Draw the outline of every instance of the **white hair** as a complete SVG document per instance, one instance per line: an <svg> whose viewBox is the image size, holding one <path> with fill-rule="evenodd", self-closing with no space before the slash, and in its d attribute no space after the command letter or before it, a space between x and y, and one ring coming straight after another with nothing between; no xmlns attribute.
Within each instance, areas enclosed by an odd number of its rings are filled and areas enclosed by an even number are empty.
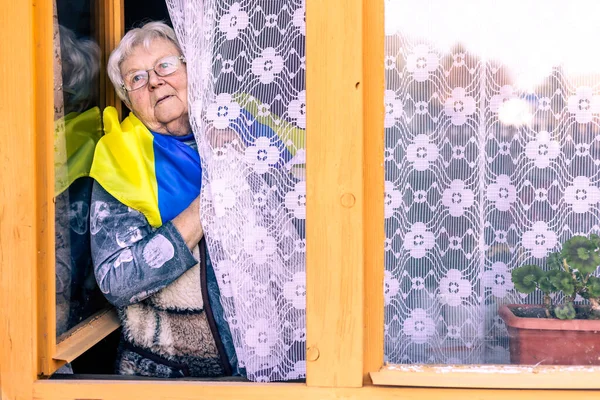
<svg viewBox="0 0 600 400"><path fill-rule="evenodd" d="M62 68L63 90L65 110L65 115L73 111L78 112L84 111L96 102L97 98L97 83L99 75L100 59L100 47L94 42L87 39L78 39L72 31L65 27L59 24L60 48L61 52Z"/></svg>
<svg viewBox="0 0 600 400"><path fill-rule="evenodd" d="M141 45L146 49L150 49L152 42L157 39L166 39L173 43L181 55L182 51L173 29L163 22L159 21L153 21L145 24L139 28L132 29L124 35L118 46L114 49L109 58L107 66L107 71L109 78L114 86L117 94L122 101L129 107L130 104L127 92L123 87L124 82L121 75L120 66L131 54L135 48Z"/></svg>

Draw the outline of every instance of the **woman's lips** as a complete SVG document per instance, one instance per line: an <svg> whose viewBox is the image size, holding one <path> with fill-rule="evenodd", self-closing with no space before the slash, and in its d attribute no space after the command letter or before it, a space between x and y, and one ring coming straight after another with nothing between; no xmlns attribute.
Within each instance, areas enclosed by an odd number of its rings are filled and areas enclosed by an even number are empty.
<svg viewBox="0 0 600 400"><path fill-rule="evenodd" d="M166 95L168 96L165 96L159 99L155 104L155 106L159 104L165 100L173 96L169 95Z"/></svg>

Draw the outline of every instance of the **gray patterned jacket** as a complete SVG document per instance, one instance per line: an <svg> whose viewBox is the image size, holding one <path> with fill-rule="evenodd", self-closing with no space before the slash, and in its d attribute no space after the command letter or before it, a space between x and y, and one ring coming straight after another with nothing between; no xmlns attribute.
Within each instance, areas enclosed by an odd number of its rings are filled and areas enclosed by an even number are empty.
<svg viewBox="0 0 600 400"><path fill-rule="evenodd" d="M169 221L156 230L150 226L143 214L124 205L103 189L98 183L94 183L90 221L91 244L95 275L100 288L108 300L118 308L123 328L123 332L117 364L117 374L172 378L189 376L196 377L212 377L232 374L237 364L229 328L224 319L215 278L203 239L194 253L190 252L175 226Z"/></svg>

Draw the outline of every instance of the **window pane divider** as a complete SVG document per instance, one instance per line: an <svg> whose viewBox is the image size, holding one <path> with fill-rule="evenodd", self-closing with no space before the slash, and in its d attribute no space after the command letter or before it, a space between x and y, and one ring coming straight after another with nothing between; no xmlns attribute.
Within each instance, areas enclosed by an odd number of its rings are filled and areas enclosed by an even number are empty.
<svg viewBox="0 0 600 400"><path fill-rule="evenodd" d="M364 373L364 283L365 239L368 234L363 225L365 215L364 180L364 71L362 62L364 49L363 30L363 0L306 0L306 45L307 147L307 181L306 225L307 241L306 253L307 313L307 385L323 387L359 387L363 385Z"/></svg>

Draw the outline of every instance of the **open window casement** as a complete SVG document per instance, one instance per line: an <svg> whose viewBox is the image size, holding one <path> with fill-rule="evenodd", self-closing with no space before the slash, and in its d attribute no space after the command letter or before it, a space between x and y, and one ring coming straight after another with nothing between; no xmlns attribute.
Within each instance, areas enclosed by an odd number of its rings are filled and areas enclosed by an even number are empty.
<svg viewBox="0 0 600 400"><path fill-rule="evenodd" d="M83 2L75 7L59 0L51 3L53 12L52 24L53 120L52 153L48 155L54 168L44 170L51 185L54 216L46 229L55 236L48 244L48 264L39 265L39 328L42 333L40 365L42 375L49 375L65 364L72 361L119 327L116 313L103 297L94 281L89 250L89 216L92 179L88 176L95 145L102 134L101 109L107 104L118 106L114 92L106 78L105 65L108 54L116 42L110 39L122 35L122 29L120 4L109 2Z"/></svg>
<svg viewBox="0 0 600 400"><path fill-rule="evenodd" d="M425 92L394 85L395 79L414 84L414 72L408 71L409 59L417 43L401 39L402 47L384 33L384 17L392 16L381 1L305 1L306 15L291 16L289 9L268 11L273 2L238 2L240 9L249 15L248 26L278 25L280 36L305 22L306 53L299 63L306 68L306 132L315 132L306 138L306 316L306 383L278 384L148 380L78 380L46 379L66 361L76 357L117 326L109 312L73 328L66 339L56 341L54 194L54 79L53 13L51 2L12 2L0 16L2 27L0 52L3 60L20 60L16 63L6 63L0 91L7 100L0 109L5 128L0 137L0 166L2 181L0 192L0 303L0 388L3 399L32 398L43 399L256 398L485 398L564 398L564 391L512 390L519 388L596 388L596 367L578 368L512 366L508 368L482 365L480 360L467 367L452 366L452 360L438 359L448 366L410 365L407 360L424 363L422 340L439 355L449 347L437 340L448 331L447 327L412 324L413 330L403 328L419 306L425 317L449 317L454 296L439 297L439 288L455 275L441 274L430 289L435 307L420 306L413 296L400 299L391 280L409 264L389 264L384 257L390 205L395 218L408 211L396 209L392 190L402 190L394 176L408 179L416 174L408 166L409 140L416 131L408 129L396 149L406 153L396 175L384 175L384 149L392 146L383 140L410 126L409 119ZM196 121L206 133L211 124L209 107L226 91L235 102L258 98L262 104L273 100L271 92L264 92L265 100L252 94L269 76L264 61L272 55L256 44L261 51L245 55L248 82L257 82L228 92L219 87L219 78L203 89ZM217 2L212 25L185 16L191 15L196 2L170 3L181 11L182 26L198 24L199 37L188 38L192 44L202 43L218 54L230 29L241 21L237 18L219 28L218 17L229 14L235 2ZM122 34L123 3L106 3L98 43L103 51L115 45ZM405 349L397 353L390 340L393 315L397 315ZM207 63L204 77L224 77L225 55L221 65ZM446 150L463 144L442 140L436 163L455 153ZM302 107L289 107L289 102L300 99L300 90L283 95L280 106L300 112ZM409 16L421 7L401 1L397 12ZM440 60L438 70L426 72L442 83L446 64ZM388 52L404 48L390 70ZM246 40L261 39L260 31L248 29ZM484 295L495 287L469 283ZM252 70L252 60L263 57L262 69ZM398 234L406 236L414 224L403 224ZM596 390L568 394L594 398ZM431 59L417 57L415 66L422 67ZM389 307L404 301L403 314ZM384 366L384 343L387 360L404 366ZM415 328L428 327L433 334L425 336ZM445 116L445 100L439 114L452 123L452 116ZM394 113L400 96L403 113ZM106 88L103 105L111 104ZM280 73L289 73L293 70L285 64ZM486 88L485 98L491 98L491 85ZM296 168L296 179L303 176L302 168ZM436 204L444 205L442 190ZM191 63L201 67L201 58ZM297 10L303 5L291 2ZM392 181L390 189L383 182ZM240 340L238 346L249 346Z"/></svg>

